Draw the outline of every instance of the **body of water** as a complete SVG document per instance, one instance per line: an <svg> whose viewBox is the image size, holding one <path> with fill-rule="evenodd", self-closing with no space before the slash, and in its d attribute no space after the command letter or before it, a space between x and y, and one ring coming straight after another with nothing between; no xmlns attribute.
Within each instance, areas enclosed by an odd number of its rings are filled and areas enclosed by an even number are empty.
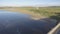
<svg viewBox="0 0 60 34"><path fill-rule="evenodd" d="M16 12L12 12L8 11L0 10L0 34L46 34L49 30L50 32L50 28L51 29L56 25L56 21L55 21L51 19L44 18L39 20L34 20L29 17L32 17L26 14Z"/></svg>

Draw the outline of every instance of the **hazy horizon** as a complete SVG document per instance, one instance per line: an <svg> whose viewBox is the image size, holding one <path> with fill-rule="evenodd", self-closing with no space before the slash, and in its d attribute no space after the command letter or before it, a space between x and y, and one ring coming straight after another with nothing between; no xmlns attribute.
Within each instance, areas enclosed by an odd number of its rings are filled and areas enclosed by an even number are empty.
<svg viewBox="0 0 60 34"><path fill-rule="evenodd" d="M48 6L60 6L60 0L0 0L0 7L7 6L17 6L15 7L20 6L41 6L39 7Z"/></svg>

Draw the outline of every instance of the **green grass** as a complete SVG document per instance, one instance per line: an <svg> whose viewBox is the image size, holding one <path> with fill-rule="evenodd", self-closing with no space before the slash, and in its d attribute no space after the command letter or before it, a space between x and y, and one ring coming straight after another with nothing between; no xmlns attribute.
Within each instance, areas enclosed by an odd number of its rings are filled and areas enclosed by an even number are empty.
<svg viewBox="0 0 60 34"><path fill-rule="evenodd" d="M60 20L60 7L44 7L46 8L42 8L36 9L37 8L29 9L29 11L33 11L34 13L38 13L43 16L45 16L51 18L58 20Z"/></svg>
<svg viewBox="0 0 60 34"><path fill-rule="evenodd" d="M38 13L44 16L49 16L47 17L52 16L57 14L54 13L60 13L60 8L41 8L37 9L31 9L28 11L33 11L34 13Z"/></svg>

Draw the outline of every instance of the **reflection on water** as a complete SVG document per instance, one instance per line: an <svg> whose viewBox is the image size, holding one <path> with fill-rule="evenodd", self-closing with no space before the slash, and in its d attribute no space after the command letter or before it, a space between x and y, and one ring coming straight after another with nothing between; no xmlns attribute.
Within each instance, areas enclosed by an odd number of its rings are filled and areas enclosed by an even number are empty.
<svg viewBox="0 0 60 34"><path fill-rule="evenodd" d="M60 28L59 31L58 30L57 34L60 34Z"/></svg>
<svg viewBox="0 0 60 34"><path fill-rule="evenodd" d="M52 28L56 25L56 22L50 19L44 18L46 19L34 20L30 19L31 16L25 14L13 12L10 12L1 10L0 13L0 34L45 34Z"/></svg>

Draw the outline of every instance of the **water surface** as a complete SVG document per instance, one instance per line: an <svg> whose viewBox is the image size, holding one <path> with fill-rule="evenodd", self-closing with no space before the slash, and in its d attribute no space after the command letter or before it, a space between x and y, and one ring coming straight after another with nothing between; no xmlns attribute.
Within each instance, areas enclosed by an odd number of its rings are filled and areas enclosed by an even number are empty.
<svg viewBox="0 0 60 34"><path fill-rule="evenodd" d="M38 20L34 20L29 17L32 17L26 14L16 12L12 12L8 11L0 10L0 34L46 34L49 30L50 32L50 29L54 27L56 25L56 21L55 21L51 19L45 18Z"/></svg>

